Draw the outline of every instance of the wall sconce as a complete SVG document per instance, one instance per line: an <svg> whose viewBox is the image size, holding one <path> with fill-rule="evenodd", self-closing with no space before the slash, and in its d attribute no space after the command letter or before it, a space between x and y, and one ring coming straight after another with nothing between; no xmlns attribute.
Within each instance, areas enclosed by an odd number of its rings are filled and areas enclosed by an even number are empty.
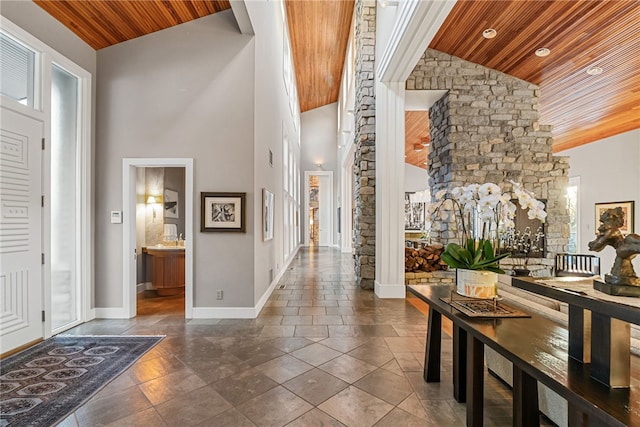
<svg viewBox="0 0 640 427"><path fill-rule="evenodd" d="M152 208L152 221L155 222L156 215L155 206L157 204L161 203L161 197L159 196L148 196L147 201L146 199L146 204L151 206Z"/></svg>
<svg viewBox="0 0 640 427"><path fill-rule="evenodd" d="M414 151L419 152L421 152L423 149L424 148L422 144L414 144Z"/></svg>
<svg viewBox="0 0 640 427"><path fill-rule="evenodd" d="M322 170L323 164L324 163L316 163L315 165L318 169Z"/></svg>
<svg viewBox="0 0 640 427"><path fill-rule="evenodd" d="M421 145L425 147L429 145L430 143L430 137L428 136L423 136L420 140Z"/></svg>

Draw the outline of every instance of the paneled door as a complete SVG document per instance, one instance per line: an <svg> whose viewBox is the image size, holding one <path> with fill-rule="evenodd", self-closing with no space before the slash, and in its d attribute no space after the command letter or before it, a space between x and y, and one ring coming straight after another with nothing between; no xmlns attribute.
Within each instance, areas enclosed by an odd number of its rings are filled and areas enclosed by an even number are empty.
<svg viewBox="0 0 640 427"><path fill-rule="evenodd" d="M42 182L42 140L44 129L43 123L2 106L0 110L1 117L0 126L0 324L0 354L37 340L43 337L42 312L43 308L42 267L42 210L41 206Z"/></svg>

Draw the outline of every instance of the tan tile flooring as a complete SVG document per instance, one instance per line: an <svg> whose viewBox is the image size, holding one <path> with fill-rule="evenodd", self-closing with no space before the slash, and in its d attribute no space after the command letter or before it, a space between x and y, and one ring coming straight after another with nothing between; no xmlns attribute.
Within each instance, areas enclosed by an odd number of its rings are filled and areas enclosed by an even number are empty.
<svg viewBox="0 0 640 427"><path fill-rule="evenodd" d="M274 291L258 318L249 320L218 319L206 320L184 320L182 297L171 297L140 301L137 318L127 320L95 320L68 332L80 334L163 334L167 337L133 366L107 386L63 422L60 426L270 426L306 427L323 426L365 427L461 426L465 424L465 405L456 403L452 396L451 357L451 339L444 334L442 383L426 384L422 377L426 328L425 306L413 297L402 300L381 300L370 291L363 291L355 284L352 257L328 248L301 250ZM511 395L508 388L488 374L485 380L485 426L511 426ZM164 313L154 313L160 307Z"/></svg>

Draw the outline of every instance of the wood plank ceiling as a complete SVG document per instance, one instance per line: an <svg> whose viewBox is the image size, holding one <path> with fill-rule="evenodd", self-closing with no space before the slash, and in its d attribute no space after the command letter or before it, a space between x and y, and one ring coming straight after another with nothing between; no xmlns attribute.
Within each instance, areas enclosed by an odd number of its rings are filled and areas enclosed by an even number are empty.
<svg viewBox="0 0 640 427"><path fill-rule="evenodd" d="M431 43L431 48L495 69L539 85L541 89L540 101L541 123L554 125L554 152L570 148L640 127L640 1L535 1L507 0L483 1L458 1ZM494 28L498 36L488 40L482 37L483 29ZM549 48L552 54L543 58L533 55L537 48ZM600 75L589 75L585 71L592 66L602 67L603 71Z"/></svg>
<svg viewBox="0 0 640 427"><path fill-rule="evenodd" d="M423 169L427 169L426 164L429 145L429 115L428 111L405 111L405 162Z"/></svg>
<svg viewBox="0 0 640 427"><path fill-rule="evenodd" d="M231 8L229 0L184 0L176 1L154 0L136 0L128 1L106 0L32 0L38 5L72 31L93 48L97 50L202 17Z"/></svg>
<svg viewBox="0 0 640 427"><path fill-rule="evenodd" d="M325 0L301 1L287 0L286 5L288 25L296 74L301 113L306 111L336 102L338 99L343 68L351 25L354 6L354 0Z"/></svg>
<svg viewBox="0 0 640 427"><path fill-rule="evenodd" d="M609 1L561 0L527 1L515 0L459 0L431 44L432 48L493 68L540 85L541 123L554 125L555 152L640 127L640 11L640 1L613 0ZM286 6L301 112L337 102L354 5L354 0L286 0ZM93 47L98 49L230 8L229 0L33 0ZM487 41L481 35L482 31L490 26L499 32L496 38ZM552 53L544 59L532 54L539 47L548 47ZM584 72L592 65L602 67L604 72L594 77Z"/></svg>

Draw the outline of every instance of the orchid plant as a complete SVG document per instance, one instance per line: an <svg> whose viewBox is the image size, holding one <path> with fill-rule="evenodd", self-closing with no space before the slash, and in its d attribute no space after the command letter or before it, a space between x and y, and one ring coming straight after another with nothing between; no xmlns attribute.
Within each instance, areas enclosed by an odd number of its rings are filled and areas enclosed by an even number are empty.
<svg viewBox="0 0 640 427"><path fill-rule="evenodd" d="M512 195L503 191L499 186L493 183L471 184L454 188L450 191L442 190L435 194L435 202L430 205L430 212L435 220L446 211L453 212L456 220L454 223L460 226L462 233L460 244L449 242L441 258L451 267L505 273L499 266L499 261L511 254L507 253L498 254L496 250L502 237L508 234L508 230L513 230L515 226L514 222L517 206L511 201ZM513 194L521 208L526 209L529 219L537 219L544 222L547 216L544 203L536 199L533 193L523 188L517 183L510 181L513 186Z"/></svg>

